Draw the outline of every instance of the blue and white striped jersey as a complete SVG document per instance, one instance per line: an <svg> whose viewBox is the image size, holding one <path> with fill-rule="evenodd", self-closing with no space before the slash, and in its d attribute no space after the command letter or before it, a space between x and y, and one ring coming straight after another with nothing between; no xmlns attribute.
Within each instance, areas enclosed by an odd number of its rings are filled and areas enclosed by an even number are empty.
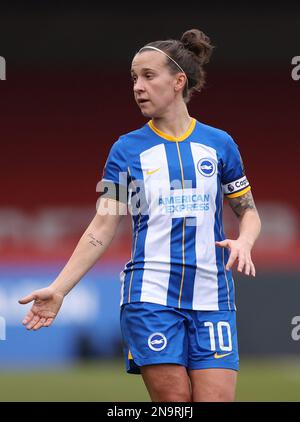
<svg viewBox="0 0 300 422"><path fill-rule="evenodd" d="M155 128L152 120L137 130L121 136L112 146L104 168L102 183L106 186L107 196L116 197L116 186L118 193L117 199L127 201L132 220L133 232L131 258L121 273L121 304L136 302L150 302L180 308L199 310L235 310L234 283L231 271L226 271L225 266L229 255L227 249L215 247L215 242L225 239L222 217L223 197L237 197L247 192L250 188L237 145L226 132L204 124L193 119L187 132L181 138L174 138Z"/></svg>

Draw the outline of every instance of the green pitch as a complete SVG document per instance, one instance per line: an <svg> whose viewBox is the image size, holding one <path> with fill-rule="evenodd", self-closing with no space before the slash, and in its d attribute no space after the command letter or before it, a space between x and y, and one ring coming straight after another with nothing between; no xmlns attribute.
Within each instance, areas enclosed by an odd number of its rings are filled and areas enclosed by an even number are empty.
<svg viewBox="0 0 300 422"><path fill-rule="evenodd" d="M61 371L29 372L2 372L0 376L0 401L108 401L112 402L149 401L148 394L139 375L129 375L124 372L123 361L100 362L82 365L77 365L69 369ZM237 401L300 401L300 360L276 360L264 359L252 360L241 358L241 368L238 380Z"/></svg>

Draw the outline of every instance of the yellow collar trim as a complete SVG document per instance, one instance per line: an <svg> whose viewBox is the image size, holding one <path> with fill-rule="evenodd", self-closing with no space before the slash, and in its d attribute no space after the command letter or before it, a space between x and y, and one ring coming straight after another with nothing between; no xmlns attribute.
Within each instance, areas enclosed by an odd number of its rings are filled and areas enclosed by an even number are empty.
<svg viewBox="0 0 300 422"><path fill-rule="evenodd" d="M163 132L155 127L152 120L148 122L149 127L159 136L167 140L175 142L182 141L186 139L193 131L195 127L196 123L196 119L192 118L191 122L188 129L183 135L179 137L175 137L167 134Z"/></svg>

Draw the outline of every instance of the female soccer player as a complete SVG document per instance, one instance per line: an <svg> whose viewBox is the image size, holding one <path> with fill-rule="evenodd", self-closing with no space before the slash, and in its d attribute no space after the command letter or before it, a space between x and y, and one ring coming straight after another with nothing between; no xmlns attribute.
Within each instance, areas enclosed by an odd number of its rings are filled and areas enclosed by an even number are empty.
<svg viewBox="0 0 300 422"><path fill-rule="evenodd" d="M133 58L131 70L135 100L142 113L149 121L141 128L122 136L112 146L103 173L103 191L98 203L97 212L61 273L49 287L34 292L19 301L24 304L34 301L33 305L23 322L27 329L34 330L49 326L56 316L66 295L98 260L109 246L121 219L128 207L131 213L133 226L132 255L121 274L121 325L128 373L141 373L152 401L180 402L201 401L234 401L236 378L239 367L234 290L231 268L236 260L239 272L255 276L255 268L251 258L251 250L260 232L260 222L237 145L225 131L204 124L189 115L187 104L195 91L200 91L205 81L204 65L209 61L213 48L208 37L196 28L185 32L180 40L164 40L150 43L140 49ZM226 239L223 228L222 217L223 195L228 200L239 221L239 235L237 239Z"/></svg>

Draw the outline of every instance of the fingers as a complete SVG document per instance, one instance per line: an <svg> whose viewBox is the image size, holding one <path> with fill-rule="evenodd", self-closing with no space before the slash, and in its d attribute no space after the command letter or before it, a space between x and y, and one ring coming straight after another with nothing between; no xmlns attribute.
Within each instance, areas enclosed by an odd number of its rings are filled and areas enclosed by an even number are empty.
<svg viewBox="0 0 300 422"><path fill-rule="evenodd" d="M231 268L238 256L238 251L231 251L228 261L226 265L226 269L227 271L231 269Z"/></svg>
<svg viewBox="0 0 300 422"><path fill-rule="evenodd" d="M30 310L22 322L24 326L25 325L28 324L32 319L34 316L33 312L31 311Z"/></svg>
<svg viewBox="0 0 300 422"><path fill-rule="evenodd" d="M26 304L30 302L35 299L35 295L33 293L24 297L18 301L21 304Z"/></svg>
<svg viewBox="0 0 300 422"><path fill-rule="evenodd" d="M245 263L245 274L249 276L250 274L251 267L250 262L250 260L247 260Z"/></svg>
<svg viewBox="0 0 300 422"><path fill-rule="evenodd" d="M256 275L256 270L254 265L252 261L250 263L251 272L250 272L253 277L257 276Z"/></svg>
<svg viewBox="0 0 300 422"><path fill-rule="evenodd" d="M24 325L26 325L26 329L29 330L30 330L39 322L40 318L38 315L34 315L32 319L27 323Z"/></svg>
<svg viewBox="0 0 300 422"><path fill-rule="evenodd" d="M29 330L33 330L35 331L43 327L47 327L51 325L54 319L54 318L50 317L52 318L41 317L37 315L35 315L30 311L29 313L23 321L23 325L26 325L26 329Z"/></svg>
<svg viewBox="0 0 300 422"><path fill-rule="evenodd" d="M44 324L44 327L47 327L52 324L52 323L54 319L55 318L48 318Z"/></svg>
<svg viewBox="0 0 300 422"><path fill-rule="evenodd" d="M222 241L217 241L215 242L216 246L220 247L229 248L230 246L230 241L227 239L226 239Z"/></svg>
<svg viewBox="0 0 300 422"><path fill-rule="evenodd" d="M32 329L35 330L37 330L43 326L46 320L46 318L40 318L40 320L34 325Z"/></svg>
<svg viewBox="0 0 300 422"><path fill-rule="evenodd" d="M237 269L239 272L243 272L244 266L245 268L246 260L245 258L244 255L239 255L238 260L238 265Z"/></svg>
<svg viewBox="0 0 300 422"><path fill-rule="evenodd" d="M228 260L226 266L226 271L229 271L232 267L235 261L238 260L238 264L237 269L240 272L244 272L246 276L252 275L254 278L256 275L256 270L251 258L251 253L249 249L245 247L243 243L229 239L226 239L222 241L215 241L216 246L224 248L228 248L230 252Z"/></svg>
<svg viewBox="0 0 300 422"><path fill-rule="evenodd" d="M251 259L251 257L250 257L246 260L245 267L245 274L249 276L249 275L253 275L251 276L255 277L256 271L255 272L255 267Z"/></svg>
<svg viewBox="0 0 300 422"><path fill-rule="evenodd" d="M254 277L256 276L256 272L255 267L251 259L251 258L250 254L247 258L243 257L242 256L239 260L238 269L239 272L243 272L244 269L245 276L246 275L248 276L251 275Z"/></svg>
<svg viewBox="0 0 300 422"><path fill-rule="evenodd" d="M27 323L26 328L28 330L33 330L35 331L43 327L47 327L51 325L54 319L55 318L51 318L41 317L37 315L36 315ZM25 319L23 322L24 323Z"/></svg>
<svg viewBox="0 0 300 422"><path fill-rule="evenodd" d="M245 275L249 276L250 275L255 276L255 268L251 258L251 254L249 253L248 253L241 255L241 257L239 259L238 271L243 272L244 270Z"/></svg>

